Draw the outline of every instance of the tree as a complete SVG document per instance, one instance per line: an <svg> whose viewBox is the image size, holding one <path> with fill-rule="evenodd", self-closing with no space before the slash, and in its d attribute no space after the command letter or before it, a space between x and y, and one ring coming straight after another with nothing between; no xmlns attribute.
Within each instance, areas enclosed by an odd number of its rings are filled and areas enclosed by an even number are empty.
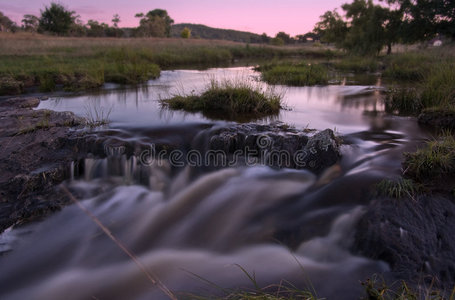
<svg viewBox="0 0 455 300"><path fill-rule="evenodd" d="M308 32L302 35L298 35L296 36L296 40L301 43L312 42L320 40L320 36L317 34L313 32Z"/></svg>
<svg viewBox="0 0 455 300"><path fill-rule="evenodd" d="M270 38L270 43L271 45L280 46L284 45L285 43L282 38L278 37L276 37L271 39Z"/></svg>
<svg viewBox="0 0 455 300"><path fill-rule="evenodd" d="M386 45L388 49L388 53L391 53L392 45L400 40L402 13L398 10L393 10L379 5L375 5L372 0L354 0L353 2L342 5L342 8L345 12L345 20L335 10L326 12L321 18L320 22L316 24L314 32L321 35L322 41L334 43L337 47L346 49L350 52L362 55L371 55L378 54Z"/></svg>
<svg viewBox="0 0 455 300"><path fill-rule="evenodd" d="M23 24L22 26L25 31L34 32L35 32L38 30L39 24L39 18L33 15L31 15L27 14L23 16L22 23Z"/></svg>
<svg viewBox="0 0 455 300"><path fill-rule="evenodd" d="M117 28L118 28L118 24L121 22L120 17L118 14L115 14L113 17L112 22L114 27Z"/></svg>
<svg viewBox="0 0 455 300"><path fill-rule="evenodd" d="M80 18L79 14L78 16L75 17L75 21L73 25L72 25L68 34L68 35L73 36L82 37L87 35L87 28L83 22Z"/></svg>
<svg viewBox="0 0 455 300"><path fill-rule="evenodd" d="M14 32L17 30L17 26L15 22L14 22L6 16L1 12L0 13L0 32Z"/></svg>
<svg viewBox="0 0 455 300"><path fill-rule="evenodd" d="M265 43L265 44L269 43L271 38L265 33L264 32L261 36L261 43Z"/></svg>
<svg viewBox="0 0 455 300"><path fill-rule="evenodd" d="M326 12L320 17L320 21L316 25L313 31L320 36L322 41L328 43L334 43L337 47L342 48L348 32L348 28L347 24L338 13L336 9L335 10Z"/></svg>
<svg viewBox="0 0 455 300"><path fill-rule="evenodd" d="M93 20L89 20L87 23L88 28L87 31L87 35L90 37L104 37L105 35L105 31L108 27L108 25L104 23L101 23L101 24L97 21Z"/></svg>
<svg viewBox="0 0 455 300"><path fill-rule="evenodd" d="M341 6L346 13L347 20L350 25L349 30L345 38L344 47L353 52L364 55L378 54L382 50L384 46L388 46L388 53L390 53L392 44L399 40L399 29L401 22L401 13L396 11L392 11L388 8L373 4L373 0L354 0L352 3Z"/></svg>
<svg viewBox="0 0 455 300"><path fill-rule="evenodd" d="M170 18L166 10L156 9L148 12L145 16L143 13L136 14L136 18L140 18L140 24L137 30L137 34L141 36L166 37L170 37L171 26L174 22L174 20Z"/></svg>
<svg viewBox="0 0 455 300"><path fill-rule="evenodd" d="M44 11L41 9L41 16L39 24L39 30L42 32L47 32L61 36L66 35L71 31L71 27L75 25L75 21L77 17L74 11L70 11L66 9L63 5L52 2L50 7L45 7Z"/></svg>
<svg viewBox="0 0 455 300"><path fill-rule="evenodd" d="M404 33L405 42L411 42L427 40L438 34L446 35L455 39L455 1L451 0L387 0L387 3L398 5L400 11L403 15L403 20L402 29Z"/></svg>
<svg viewBox="0 0 455 300"><path fill-rule="evenodd" d="M190 29L187 27L186 27L182 30L181 35L181 37L187 39L189 39L191 36L191 29Z"/></svg>
<svg viewBox="0 0 455 300"><path fill-rule="evenodd" d="M277 38L281 39L284 43L285 44L290 44L292 40L289 34L288 34L284 32L281 32L277 33L275 38Z"/></svg>

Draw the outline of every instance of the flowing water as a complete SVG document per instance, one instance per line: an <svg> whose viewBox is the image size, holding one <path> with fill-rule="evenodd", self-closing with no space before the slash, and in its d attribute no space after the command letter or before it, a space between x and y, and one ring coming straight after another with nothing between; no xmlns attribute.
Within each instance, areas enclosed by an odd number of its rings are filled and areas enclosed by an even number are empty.
<svg viewBox="0 0 455 300"><path fill-rule="evenodd" d="M276 117L255 121L261 123L281 121L299 128L334 129L345 141L340 162L319 176L304 170L276 169L261 165L218 168L176 166L166 160L147 165L142 164L140 158L126 155L120 149L109 149L106 158L91 158L71 167L73 176L65 184L87 209L97 217L137 258L157 278L168 288L184 299L190 293L201 295L224 295L225 289L250 288L254 286L245 271L262 287L287 280L299 288L317 292L317 296L332 299L357 299L363 290L358 281L388 270L387 264L354 255L350 253L356 224L369 200L370 187L381 179L399 174L402 152L411 150L429 135L412 119L384 114L381 80L376 79L370 86L338 85L307 87L276 87L277 91L285 94L286 109ZM43 222L8 230L0 236L0 250L8 252L0 258L0 299L167 299L166 295L148 280L143 271L76 205L72 205ZM212 120L198 113L171 112L160 107L159 100L177 92L200 92L211 78L226 78L258 81L258 74L248 67L199 71L164 71L161 77L137 89L122 89L114 86L96 94L49 99L41 102L40 107L61 111L69 110L83 116L88 110L109 111L110 129L126 140L153 143L159 140L170 142L185 150L207 142L202 134L220 126L226 126L227 122Z"/></svg>

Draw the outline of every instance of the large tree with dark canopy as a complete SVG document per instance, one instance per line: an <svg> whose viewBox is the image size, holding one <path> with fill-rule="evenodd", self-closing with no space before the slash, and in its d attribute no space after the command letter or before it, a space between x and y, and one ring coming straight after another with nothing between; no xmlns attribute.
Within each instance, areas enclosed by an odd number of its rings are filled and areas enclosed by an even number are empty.
<svg viewBox="0 0 455 300"><path fill-rule="evenodd" d="M42 32L48 32L57 35L61 36L68 35L71 28L75 25L75 21L77 17L74 11L70 11L60 4L52 2L49 7L45 7L44 11L41 9L41 16L39 24L39 30Z"/></svg>
<svg viewBox="0 0 455 300"><path fill-rule="evenodd" d="M455 0L387 0L387 3L398 6L404 17L402 27L406 33L403 37L405 42L411 42L428 40L438 34L449 36L455 39Z"/></svg>
<svg viewBox="0 0 455 300"><path fill-rule="evenodd" d="M398 10L393 10L379 5L375 5L372 0L355 0L351 3L344 4L342 8L345 13L344 19L336 10L326 12L321 18L321 22L317 23L314 31L322 36L322 41L333 43L338 47L343 48L354 53L364 55L369 55L378 54L386 45L388 48L388 53L390 53L392 44L398 42L400 37L400 32L399 28L401 24L402 12Z"/></svg>

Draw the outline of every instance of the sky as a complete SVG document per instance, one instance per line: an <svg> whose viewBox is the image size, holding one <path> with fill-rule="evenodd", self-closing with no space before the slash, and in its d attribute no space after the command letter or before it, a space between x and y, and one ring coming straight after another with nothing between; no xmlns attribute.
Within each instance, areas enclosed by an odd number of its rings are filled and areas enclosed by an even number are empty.
<svg viewBox="0 0 455 300"><path fill-rule="evenodd" d="M321 15L326 11L339 7L348 0L214 0L111 0L58 0L57 2L80 15L82 20L86 22L91 19L110 24L114 14L119 13L121 20L120 27L138 27L138 20L133 16L139 12L147 12L156 8L166 9L176 23L188 23L203 24L212 27L248 31L261 34L264 32L273 37L278 31L285 31L293 36L311 31ZM40 10L49 4L52 0L0 0L0 11L19 24L24 14L40 15Z"/></svg>

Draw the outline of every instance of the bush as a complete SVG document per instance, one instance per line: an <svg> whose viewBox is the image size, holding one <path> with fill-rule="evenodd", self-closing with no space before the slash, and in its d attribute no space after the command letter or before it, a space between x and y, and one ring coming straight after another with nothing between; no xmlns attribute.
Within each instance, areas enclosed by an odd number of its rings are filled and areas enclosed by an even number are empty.
<svg viewBox="0 0 455 300"><path fill-rule="evenodd" d="M183 38L188 39L191 37L191 29L190 29L187 27L185 27L182 31L180 36Z"/></svg>

